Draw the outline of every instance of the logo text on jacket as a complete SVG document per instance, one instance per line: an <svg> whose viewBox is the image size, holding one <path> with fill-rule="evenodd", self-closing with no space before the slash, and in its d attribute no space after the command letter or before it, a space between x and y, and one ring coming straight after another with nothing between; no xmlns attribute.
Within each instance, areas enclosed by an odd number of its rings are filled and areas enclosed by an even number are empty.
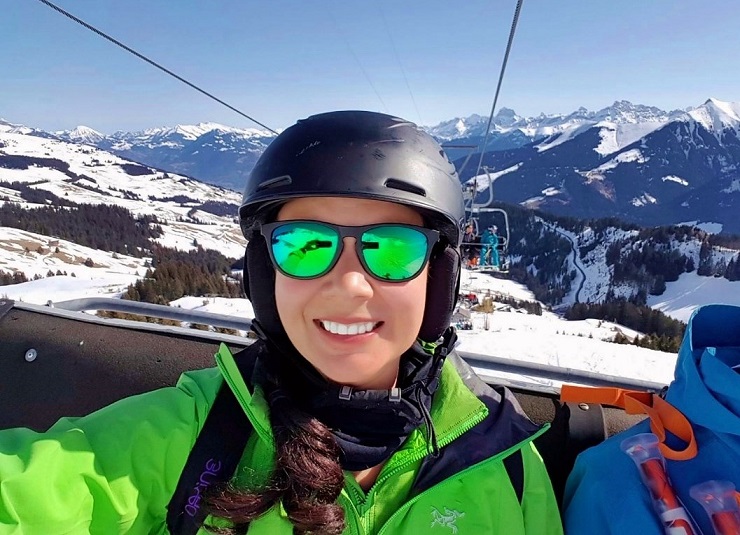
<svg viewBox="0 0 740 535"><path fill-rule="evenodd" d="M211 484L213 479L217 476L221 469L221 462L209 459L206 464L197 484L195 486L192 493L189 497L185 509L186 513L194 518L201 506L201 496L203 491Z"/></svg>

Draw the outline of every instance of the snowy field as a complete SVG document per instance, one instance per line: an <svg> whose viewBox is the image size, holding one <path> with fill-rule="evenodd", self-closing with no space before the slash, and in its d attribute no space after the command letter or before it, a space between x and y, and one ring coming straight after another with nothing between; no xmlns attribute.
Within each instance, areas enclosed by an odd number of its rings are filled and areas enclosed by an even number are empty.
<svg viewBox="0 0 740 535"><path fill-rule="evenodd" d="M672 380L676 355L633 346L616 344L609 341L619 332L631 338L639 334L623 326L604 321L590 319L578 321L567 321L543 308L542 316L534 315L497 303L495 311L489 314L474 312L472 318L473 330L459 330L459 351L513 361L518 361L556 367L563 370L583 371L635 380L668 384ZM489 290L495 299L496 294L506 295L521 300L536 301L527 288L510 280L498 279L483 274L463 271L461 292L472 291L482 297ZM537 383L541 386L559 387L562 383L558 381L543 380L534 374L527 376L500 375L511 382Z"/></svg>
<svg viewBox="0 0 740 535"><path fill-rule="evenodd" d="M666 314L682 321L686 322L698 303L719 303L736 305L740 306L740 281L732 282L724 278L702 277L693 272L680 274L678 281L667 284L667 288L662 296L648 296L648 306L660 310Z"/></svg>

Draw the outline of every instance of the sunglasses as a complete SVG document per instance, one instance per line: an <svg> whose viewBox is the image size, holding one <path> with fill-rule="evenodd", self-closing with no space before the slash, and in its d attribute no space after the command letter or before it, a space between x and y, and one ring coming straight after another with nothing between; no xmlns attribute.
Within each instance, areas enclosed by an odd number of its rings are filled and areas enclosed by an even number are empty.
<svg viewBox="0 0 740 535"><path fill-rule="evenodd" d="M288 277L299 279L310 279L322 277L334 267L344 249L343 237L354 237L356 253L365 271L374 278L381 281L402 282L412 280L423 270L440 235L438 231L406 224L379 224L363 226L344 226L309 220L293 220L269 223L261 225L261 232L269 245L269 254L275 268Z"/></svg>

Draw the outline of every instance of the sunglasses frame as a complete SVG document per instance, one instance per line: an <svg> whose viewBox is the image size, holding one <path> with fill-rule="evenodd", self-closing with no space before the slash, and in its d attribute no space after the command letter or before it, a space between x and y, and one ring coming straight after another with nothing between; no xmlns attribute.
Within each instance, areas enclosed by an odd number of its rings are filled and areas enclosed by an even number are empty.
<svg viewBox="0 0 740 535"><path fill-rule="evenodd" d="M440 232L436 230L409 224L399 223L381 223L359 226L346 226L334 224L323 221L300 219L302 220L284 220L261 224L260 232L266 241L269 255L275 269L287 277L299 280L308 280L320 278L331 272L340 258L344 248L344 238L349 237L355 238L355 251L363 268L368 275L377 280L383 282L399 283L411 281L419 275L427 264L431 256L433 248L440 241ZM325 270L316 275L304 277L296 276L288 273L283 270L275 258L272 246L272 236L274 231L282 226L296 223L308 223L327 227L337 232L339 238L336 251L331 261ZM388 227L399 227L413 229L424 235L427 241L426 254L417 272L406 278L398 280L383 278L374 274L367 264L363 254L362 235L370 230Z"/></svg>

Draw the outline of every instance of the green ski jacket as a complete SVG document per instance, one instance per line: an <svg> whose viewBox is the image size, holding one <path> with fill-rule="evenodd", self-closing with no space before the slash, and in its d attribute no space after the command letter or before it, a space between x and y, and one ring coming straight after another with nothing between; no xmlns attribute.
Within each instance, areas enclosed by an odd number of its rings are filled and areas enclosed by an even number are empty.
<svg viewBox="0 0 740 535"><path fill-rule="evenodd" d="M274 447L266 403L259 388L250 393L228 349L223 345L216 356L218 367L182 374L177 386L127 398L82 418L63 418L44 434L21 428L0 431L0 535L167 534L166 519L168 505L189 454L218 391L225 380L236 396L254 428L234 478L238 482L258 482L268 476L274 461ZM550 481L532 440L546 428L538 429L522 415L510 392L490 389L477 396L464 383L450 359L445 365L431 411L441 453L432 463L422 430L415 430L400 449L387 461L373 487L365 493L349 473L339 500L346 513L346 534L521 534L562 534L561 522ZM277 506L250 525L249 534L292 535L293 528L282 509ZM502 460L516 451L521 451L524 483L521 503Z"/></svg>

